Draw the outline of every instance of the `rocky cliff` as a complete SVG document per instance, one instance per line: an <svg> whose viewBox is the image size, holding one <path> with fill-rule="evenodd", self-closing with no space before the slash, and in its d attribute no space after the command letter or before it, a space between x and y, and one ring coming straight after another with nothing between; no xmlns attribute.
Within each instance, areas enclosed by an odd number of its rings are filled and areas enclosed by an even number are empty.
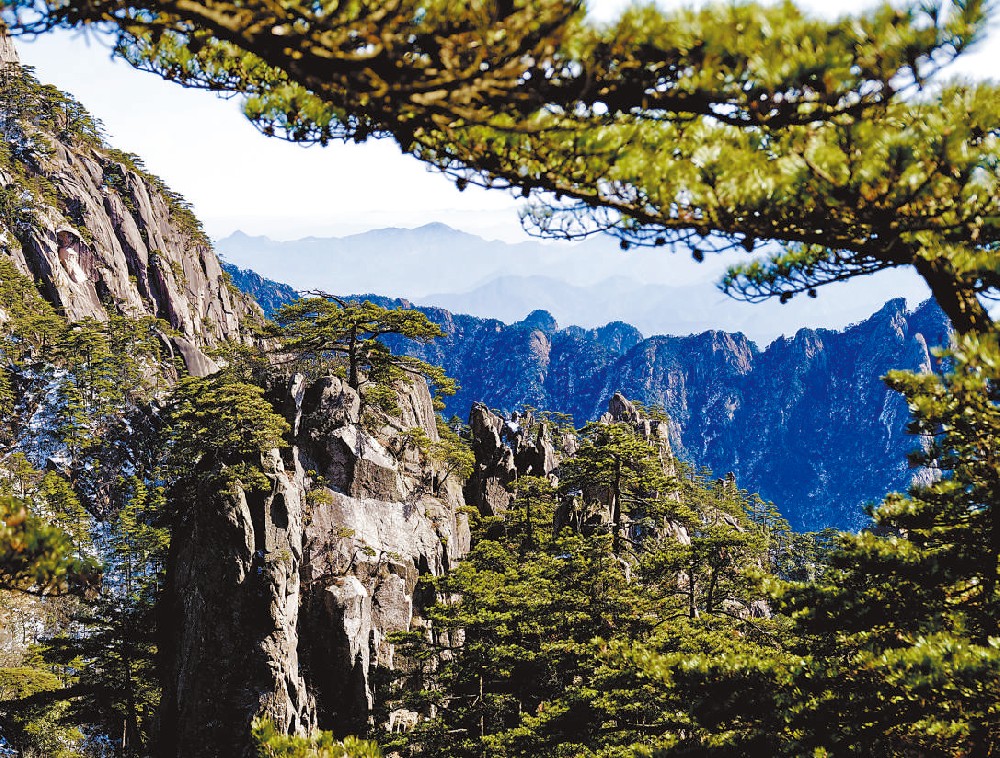
<svg viewBox="0 0 1000 758"><path fill-rule="evenodd" d="M164 606L173 633L166 658L169 662L163 712L164 756L255 755L249 741L249 723L255 715L267 715L284 731L297 732L316 726L341 733L364 732L370 723L386 724L386 673L399 664L389 635L422 626L421 610L430 599L419 583L422 576L439 575L469 550L470 537L460 483L440 479L421 451L407 443L406 431L419 427L432 443L438 436L430 395L422 380L401 388L399 415L374 430L362 423L358 393L333 376L309 382L297 375L290 384L274 388L271 398L292 424L291 447L264 457L263 468L273 485L267 493L225 492L199 504L174 536L169 589Z"/></svg>
<svg viewBox="0 0 1000 758"><path fill-rule="evenodd" d="M22 68L10 39L1 39L0 54L0 253L10 257L21 271L34 278L43 294L71 321L89 317L105 320L110 309L130 316L151 315L163 321L164 338L193 374L204 374L215 368L203 349L224 339L240 339L245 331L244 322L260 313L255 305L231 285L200 226L185 202L142 168L139 159L108 147L95 120L70 96L37 81L28 69Z"/></svg>
<svg viewBox="0 0 1000 758"><path fill-rule="evenodd" d="M174 635L168 646L161 747L165 756L254 756L248 737L253 717L270 716L282 731L296 733L316 726L342 734L414 725L421 714L388 710L390 676L409 665L392 644L393 632L433 633L423 614L436 595L420 579L443 574L471 548L465 502L486 516L503 515L510 501L507 487L521 476L558 477L560 463L574 452L569 439L555 442L556 429L526 413L506 419L477 404L469 417L476 468L463 490L462 483L446 477L409 439L417 428L433 443L439 438L430 395L422 380L400 388L400 414L375 428L363 421L358 393L333 376L308 382L300 375L272 391L272 398L292 425L289 448L263 456L262 467L272 485L265 493L225 492L200 501L174 534L169 586L163 608ZM621 395L614 395L601 421L629 425L658 451L665 467L674 465L664 423L649 420ZM596 508L603 495L597 491L567 499L558 518L581 526L607 523L612 514ZM690 541L684 525L667 522L668 534L682 542Z"/></svg>

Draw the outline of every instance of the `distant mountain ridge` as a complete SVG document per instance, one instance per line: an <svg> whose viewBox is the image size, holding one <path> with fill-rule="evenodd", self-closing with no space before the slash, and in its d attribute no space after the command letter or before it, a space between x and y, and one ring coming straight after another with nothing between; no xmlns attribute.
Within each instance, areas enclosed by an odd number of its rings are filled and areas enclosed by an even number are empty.
<svg viewBox="0 0 1000 758"><path fill-rule="evenodd" d="M702 265L694 264L685 252L635 247L624 253L613 238L595 237L579 243L527 241L514 243L487 240L436 222L416 229L378 229L344 237L278 241L236 233L216 243L219 250L231 263L301 289L319 288L331 292L375 292L449 310L512 323L538 307L549 310L561 323L593 328L618 319L635 325L647 334L695 334L709 327L743 332L762 344L807 324L840 328L867 317L884 303L886 291L899 294L913 306L929 296L926 286L911 272L898 270L824 288L817 300L798 298L787 304L769 303L752 305L725 297L715 286L726 266L746 255L709 256Z"/></svg>
<svg viewBox="0 0 1000 758"><path fill-rule="evenodd" d="M233 264L222 262L222 269L230 278L233 285L246 294L254 298L261 307L266 317L270 318L281 305L294 301L299 296L295 289L287 285L272 281L261 276L252 270L242 269Z"/></svg>
<svg viewBox="0 0 1000 758"><path fill-rule="evenodd" d="M885 387L881 379L890 369L934 370L930 347L946 343L950 330L944 314L930 301L909 312L903 299L895 299L867 319L842 331L803 329L762 349L744 335L712 330L689 336L645 336L633 326L617 321L595 329L560 328L550 313L539 309L515 324L452 313L442 308L419 307L448 334L428 346L392 339L393 348L442 366L462 387L447 403L446 413L466 418L474 401L508 413L526 405L572 414L578 424L600 417L616 390L643 403L663 405L671 420L671 442L679 455L720 473L735 472L740 485L775 501L796 529L858 528L866 523L863 504L881 499L889 490L905 490L915 473L907 467L906 454L919 443L905 431L909 416L904 398ZM366 295L386 307L416 307L406 300Z"/></svg>

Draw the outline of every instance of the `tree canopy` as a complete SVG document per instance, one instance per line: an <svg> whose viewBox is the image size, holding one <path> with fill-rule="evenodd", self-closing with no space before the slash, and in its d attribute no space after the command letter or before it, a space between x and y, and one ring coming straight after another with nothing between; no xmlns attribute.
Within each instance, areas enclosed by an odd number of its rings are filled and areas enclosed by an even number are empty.
<svg viewBox="0 0 1000 758"><path fill-rule="evenodd" d="M324 295L307 297L282 307L275 315L276 328L271 333L280 340L277 352L299 363L312 362L342 370L347 383L377 406L391 411L395 404L396 392L393 385L399 382L408 382L418 375L426 378L438 394L454 394L457 385L440 368L413 357L393 353L381 338L390 335L398 335L425 344L445 333L420 310L399 308L388 309L366 300L360 302Z"/></svg>
<svg viewBox="0 0 1000 758"><path fill-rule="evenodd" d="M749 514L763 505L727 480L716 482L665 459L627 424L591 424L581 430L583 445L558 468L563 491L585 484L584 499L600 499L601 513L588 523L558 517L567 500L546 477L523 477L512 483L513 503L503 517L474 517L476 540L471 553L449 573L434 580L437 602L427 611L432 633L420 628L397 637L412 662L400 665L401 703L429 716L408 733L384 737L386 750L405 756L627 756L641 747L675 745L700 724L686 713L680 691L646 675L612 651L645 648L684 657L718 656L730 648L767 657L776 647L783 622L764 617L762 576L776 568L782 521L754 522ZM670 514L655 513L651 500L654 487L671 490ZM629 517L628 533L615 520ZM613 504L618 497L621 507L616 517Z"/></svg>
<svg viewBox="0 0 1000 758"><path fill-rule="evenodd" d="M811 19L790 3L662 12L650 5L625 13L619 23L603 29L586 21L580 0L509 1L504 2L401 0L380 4L279 2L215 0L195 4L169 0L11 0L4 18L13 29L37 32L60 26L101 25L113 33L117 52L132 63L188 85L244 93L255 99L248 112L300 139L360 138L391 133L407 151L439 130L450 132L479 124L505 125L496 116L518 117L558 107L575 127L583 121L599 124L608 112L658 120L707 114L737 124L782 124L806 122L861 110L921 81L971 43L986 19L982 1L913 3L896 10L886 3L861 16L834 21Z"/></svg>
<svg viewBox="0 0 1000 758"><path fill-rule="evenodd" d="M73 542L67 533L30 512L23 502L9 496L0 496L0 590L14 590L45 595L73 590L81 591L87 583L93 581L98 569L92 561L75 555Z"/></svg>

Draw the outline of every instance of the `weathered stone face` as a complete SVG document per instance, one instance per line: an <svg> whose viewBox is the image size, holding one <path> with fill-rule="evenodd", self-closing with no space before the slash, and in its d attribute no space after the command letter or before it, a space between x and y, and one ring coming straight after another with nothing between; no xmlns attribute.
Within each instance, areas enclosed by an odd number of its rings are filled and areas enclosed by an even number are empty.
<svg viewBox="0 0 1000 758"><path fill-rule="evenodd" d="M286 472L276 451L264 457L263 468L272 485L269 492L245 492L238 488L193 504L180 527L175 530L161 624L166 633L165 654L169 662L163 697L158 752L172 756L256 756L250 741L250 723L255 716L266 716L288 732L304 731L315 725L314 705L298 662L298 631L301 597L299 572L302 556L302 493L293 472Z"/></svg>
<svg viewBox="0 0 1000 758"><path fill-rule="evenodd" d="M418 426L437 439L430 396L424 383L400 388L401 415L375 431L361 428L358 393L332 376L310 384L295 376L283 401L276 403L292 421L295 444L280 457L275 450L264 463L273 488L267 496L238 492L195 505L189 523L175 535L169 606L174 633L172 682L164 725L178 734L165 753L172 756L242 755L221 749L227 743L245 751L249 724L255 715L266 715L287 731L301 731L315 725L341 733L362 731L389 718L384 709L383 673L400 664L388 635L422 625L421 611L434 598L420 592L420 576L439 575L470 549L470 535L459 486L447 481L435 495L427 489L434 474L397 444L400 430Z"/></svg>
<svg viewBox="0 0 1000 758"><path fill-rule="evenodd" d="M18 169L51 188L54 199L30 192L34 221L29 228L13 229L0 222L0 253L10 257L18 269L39 282L45 296L72 321L90 317L105 321L109 308L131 316L151 315L166 321L177 336L164 338L168 347L182 357L189 372L200 376L217 368L204 354L204 348L228 339L246 339L244 321L261 313L253 302L229 286L218 259L205 238L178 220L176 201L153 179L107 148L61 140L54 135L41 135L52 149L43 161L25 161ZM13 42L0 33L0 64L15 74L20 70ZM14 171L0 168L0 187L21 187Z"/></svg>

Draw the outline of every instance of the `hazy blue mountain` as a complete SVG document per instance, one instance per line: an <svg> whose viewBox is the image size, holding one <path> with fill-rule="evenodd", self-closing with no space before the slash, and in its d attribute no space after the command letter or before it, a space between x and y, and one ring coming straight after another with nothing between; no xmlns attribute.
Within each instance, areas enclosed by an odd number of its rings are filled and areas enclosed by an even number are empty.
<svg viewBox="0 0 1000 758"><path fill-rule="evenodd" d="M243 292L252 296L262 308L266 317L270 318L281 305L294 301L298 296L296 290L289 286L265 278L251 270L242 269L232 263L222 263L223 269L230 277L234 285Z"/></svg>
<svg viewBox="0 0 1000 758"><path fill-rule="evenodd" d="M561 323L593 328L614 320L628 322L646 334L690 334L703 331L708 327L731 332L742 332L755 341L769 342L786 332L794 333L801 323L833 323L843 326L867 318L884 300L886 291L896 291L884 281L858 282L858 299L845 301L837 297L820 297L814 300L802 299L783 305L778 303L750 304L734 300L711 286L677 286L643 283L620 275L588 286L573 285L551 277L535 276L501 276L464 293L438 293L414 299L417 304L441 307L454 312L515 322L534 309L546 309ZM870 307L864 304L869 300L876 305Z"/></svg>
<svg viewBox="0 0 1000 758"><path fill-rule="evenodd" d="M686 254L662 249L639 248L623 252L614 239L597 237L581 243L546 243L531 241L515 244L486 240L441 224L431 224L415 229L382 229L340 238L309 238L292 241L278 241L236 233L216 245L231 263L300 289L320 289L334 293L376 292L475 316L514 322L538 307L548 310L562 323L592 328L617 320L634 324L647 334L689 334L712 328L743 332L761 344L810 324L838 329L867 317L884 303L888 293L907 298L912 306L929 296L925 286L909 271L891 271L822 289L818 299L798 298L785 306L774 302L752 305L726 298L714 286L725 266L746 255L710 256L703 265L694 264Z"/></svg>
<svg viewBox="0 0 1000 758"><path fill-rule="evenodd" d="M441 365L462 385L447 410L464 417L475 400L509 413L524 404L572 414L578 423L599 417L616 390L645 403L663 405L671 419L672 444L681 456L721 473L733 471L741 485L775 501L797 529L856 528L866 523L863 504L881 499L887 491L906 489L912 477L905 456L918 442L905 432L909 414L903 398L887 389L880 378L892 368L930 370L934 363L928 347L947 341L947 321L931 301L911 312L899 298L863 322L842 331L803 329L762 349L742 334L713 331L683 337L657 336L644 339L635 328L618 322L599 329L558 328L549 313L540 312L513 324L452 314L442 309L421 308L450 334L428 346L397 342L395 347Z"/></svg>

